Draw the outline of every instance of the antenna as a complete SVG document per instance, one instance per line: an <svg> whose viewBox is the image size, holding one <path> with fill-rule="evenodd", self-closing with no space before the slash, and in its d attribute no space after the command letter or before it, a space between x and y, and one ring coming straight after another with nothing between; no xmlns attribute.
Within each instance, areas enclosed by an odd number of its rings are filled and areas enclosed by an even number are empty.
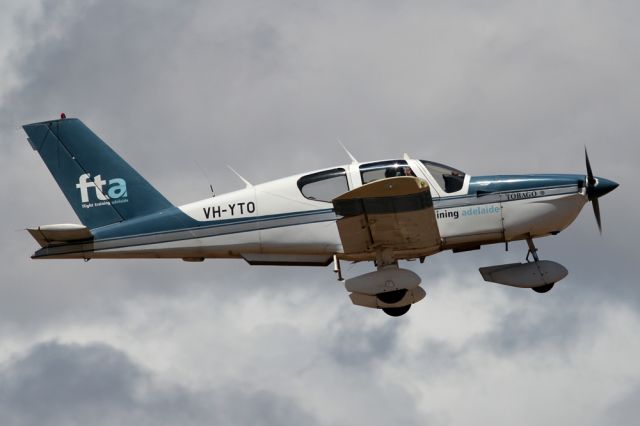
<svg viewBox="0 0 640 426"><path fill-rule="evenodd" d="M234 168L229 165L226 166L240 179L245 183L245 188L249 188L254 186L234 169Z"/></svg>
<svg viewBox="0 0 640 426"><path fill-rule="evenodd" d="M204 177L207 182L209 183L209 187L213 198L215 197L215 193L212 185L210 180L208 176L204 170L197 161L197 160L194 159L194 162Z"/></svg>
<svg viewBox="0 0 640 426"><path fill-rule="evenodd" d="M357 159L352 155L339 138L337 138L337 140L340 145L352 161L352 163L358 163Z"/></svg>

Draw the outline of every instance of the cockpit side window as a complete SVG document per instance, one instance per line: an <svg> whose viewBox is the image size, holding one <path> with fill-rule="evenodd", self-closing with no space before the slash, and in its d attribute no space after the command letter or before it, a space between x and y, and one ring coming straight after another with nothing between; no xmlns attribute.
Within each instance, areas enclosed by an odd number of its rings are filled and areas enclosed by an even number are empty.
<svg viewBox="0 0 640 426"><path fill-rule="evenodd" d="M448 193L456 192L462 189L464 182L465 173L446 165L434 162L424 160L420 160L428 170L443 190Z"/></svg>
<svg viewBox="0 0 640 426"><path fill-rule="evenodd" d="M298 187L305 198L317 201L330 202L335 198L343 194L349 190L348 182L345 169L341 168L336 168L315 173L301 177L297 183Z"/></svg>
<svg viewBox="0 0 640 426"><path fill-rule="evenodd" d="M415 176L415 175L405 160L392 160L390 161L385 161L365 164L360 167L360 171L363 185L381 179L400 176Z"/></svg>

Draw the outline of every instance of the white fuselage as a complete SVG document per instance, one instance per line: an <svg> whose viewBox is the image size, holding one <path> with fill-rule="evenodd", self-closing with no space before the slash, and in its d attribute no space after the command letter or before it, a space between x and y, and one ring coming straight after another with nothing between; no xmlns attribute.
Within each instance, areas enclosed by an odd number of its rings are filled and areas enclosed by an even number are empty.
<svg viewBox="0 0 640 426"><path fill-rule="evenodd" d="M304 197L297 184L300 174L245 188L240 190L195 202L179 207L182 212L201 226L191 230L187 238L183 229L180 239L165 238L159 242L141 240L142 244L93 250L88 257L114 258L129 257L180 258L187 260L201 260L205 258L241 258L258 263L305 264L322 263L331 256L343 253L341 242L331 202L316 201ZM473 196L468 194L471 177L466 175L461 190L446 194L419 160L407 160L415 175L429 182L442 243L441 250L464 250L476 248L482 245L554 234L566 228L577 216L587 200L583 189L535 191L521 191ZM360 162L341 167L346 170L350 189L361 186ZM433 253L411 252L404 256L414 258Z"/></svg>

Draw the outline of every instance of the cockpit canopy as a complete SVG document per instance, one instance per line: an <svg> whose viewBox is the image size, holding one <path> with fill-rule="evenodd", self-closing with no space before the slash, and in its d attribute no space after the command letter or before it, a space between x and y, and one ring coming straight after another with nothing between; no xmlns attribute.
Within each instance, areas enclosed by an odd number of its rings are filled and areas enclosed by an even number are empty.
<svg viewBox="0 0 640 426"><path fill-rule="evenodd" d="M346 170L342 168L334 168L310 174L299 178L297 182L298 187L305 198L316 201L330 202L335 198L349 191L349 187ZM360 165L360 174L363 185L382 179L401 176L423 176L424 171L413 170L406 160L387 160L377 162L367 163ZM457 169L439 163L423 160L421 162L443 191L450 193L459 191L463 186L465 173Z"/></svg>

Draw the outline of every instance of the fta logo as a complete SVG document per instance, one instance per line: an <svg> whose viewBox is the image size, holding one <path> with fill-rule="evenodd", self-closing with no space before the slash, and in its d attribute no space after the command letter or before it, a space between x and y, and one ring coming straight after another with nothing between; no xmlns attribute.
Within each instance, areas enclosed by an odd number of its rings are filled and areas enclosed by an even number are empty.
<svg viewBox="0 0 640 426"><path fill-rule="evenodd" d="M126 181L121 178L115 178L107 180L102 180L101 175L97 175L90 181L90 174L81 174L75 188L80 189L81 202L89 207L105 205L116 202L127 202L127 192ZM90 201L89 188L94 188L95 198L99 201L95 203Z"/></svg>

